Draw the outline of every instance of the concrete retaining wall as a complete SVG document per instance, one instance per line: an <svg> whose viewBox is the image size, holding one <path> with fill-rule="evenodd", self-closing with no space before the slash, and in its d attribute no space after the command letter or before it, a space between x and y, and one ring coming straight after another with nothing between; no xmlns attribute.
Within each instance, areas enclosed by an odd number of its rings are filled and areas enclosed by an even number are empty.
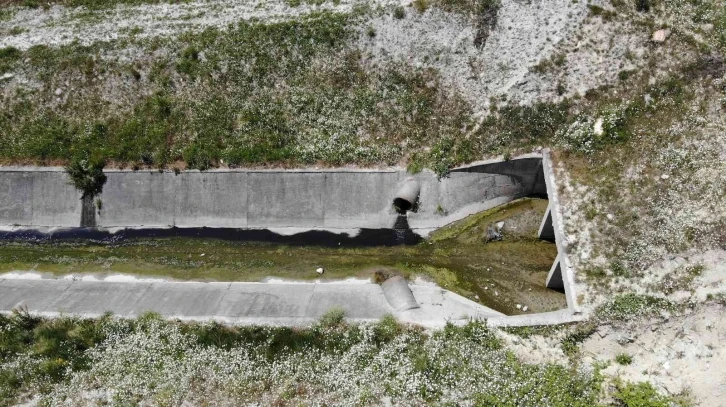
<svg viewBox="0 0 726 407"><path fill-rule="evenodd" d="M103 209L96 211L95 226L103 228L143 227L147 228L190 227L333 229L392 228L398 216L391 205L395 192L410 174L401 169L386 170L216 170L204 172L192 171L175 174L171 172L106 170L107 180L100 197ZM536 188L536 168L542 159L528 157L495 164L456 170L440 181L431 171L413 175L421 184L420 202L416 213L408 213L408 223L411 229L426 232L479 211L488 209L532 193ZM81 227L82 208L81 194L70 185L69 179L62 168L0 167L0 227L16 226L32 228Z"/></svg>

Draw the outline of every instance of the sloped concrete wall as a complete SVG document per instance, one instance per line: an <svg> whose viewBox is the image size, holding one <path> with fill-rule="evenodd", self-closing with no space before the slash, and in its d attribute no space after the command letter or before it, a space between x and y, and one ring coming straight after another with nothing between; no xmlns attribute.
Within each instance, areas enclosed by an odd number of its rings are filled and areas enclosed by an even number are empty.
<svg viewBox="0 0 726 407"><path fill-rule="evenodd" d="M372 228L392 228L398 216L391 205L396 189L411 175L402 169L378 170L216 170L204 172L192 171L175 174L171 172L106 170L107 181L100 196L101 208L95 215L95 224L102 228L143 227L147 228L190 227L337 229ZM415 230L434 229L474 213L494 207L529 194L535 189L537 158L527 158L454 170L449 177L440 180L432 173L427 171L413 175L422 185L417 212L408 214L408 225ZM80 227L82 209L81 194L75 190L62 168L0 167L0 227L20 226L33 228Z"/></svg>

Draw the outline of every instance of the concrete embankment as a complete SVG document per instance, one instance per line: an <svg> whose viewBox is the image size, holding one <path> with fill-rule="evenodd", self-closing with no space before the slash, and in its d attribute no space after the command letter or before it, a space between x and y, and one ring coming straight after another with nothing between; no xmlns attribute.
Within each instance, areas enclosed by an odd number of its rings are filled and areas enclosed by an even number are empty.
<svg viewBox="0 0 726 407"><path fill-rule="evenodd" d="M108 311L119 317L135 317L151 310L165 317L201 321L214 320L228 323L266 325L305 325L314 322L331 309L343 309L351 321L369 321L376 320L387 314L394 314L399 320L433 327L442 326L448 322L463 323L472 318L502 317L501 313L475 303L431 283L402 283L408 291L402 301L397 300L398 293L389 293L387 298L380 285L363 281L313 283L291 282L259 283L146 281L123 278L95 281L87 276L76 279L43 279L40 275L28 273L15 275L11 273L0 276L0 312L7 313L22 307L31 313L48 316L69 315L84 317L97 317ZM395 305L415 297L416 309L398 309Z"/></svg>
<svg viewBox="0 0 726 407"><path fill-rule="evenodd" d="M336 229L371 228L393 228L398 215L392 205L397 190L411 175L402 169L382 170L217 170L202 172L192 171L176 174L172 172L106 170L107 180L102 192L93 203L95 219L88 221L88 207L84 216L84 204L62 167L0 167L0 227L65 228L96 226L102 228L142 228L191 227ZM415 212L409 212L407 219L409 228L424 231L436 228L479 211L485 210L524 196L537 194L545 187L541 172L541 156L531 156L504 162L477 165L453 171L450 176L439 180L431 171L412 175L420 185L420 196Z"/></svg>

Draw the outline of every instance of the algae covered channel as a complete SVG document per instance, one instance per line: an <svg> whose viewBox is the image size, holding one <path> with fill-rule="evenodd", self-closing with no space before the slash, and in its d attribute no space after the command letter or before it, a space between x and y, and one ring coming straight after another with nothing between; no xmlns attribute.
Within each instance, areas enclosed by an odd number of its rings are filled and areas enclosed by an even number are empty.
<svg viewBox="0 0 726 407"><path fill-rule="evenodd" d="M555 244L537 239L536 233L548 201L537 199L522 199L506 205L473 215L438 230L416 244L391 246L335 247L317 245L281 244L273 242L243 241L191 237L133 238L120 241L103 242L73 239L38 241L7 240L0 242L0 272L33 271L62 276L90 273L103 274L123 273L183 280L210 281L263 281L268 278L298 280L356 278L375 278L381 275L400 274L410 278L424 278L496 310L509 314L521 313L516 304L526 305L529 312L543 312L566 307L564 295L545 287L546 276L556 256ZM486 242L487 227L503 221L502 240ZM322 277L315 272L320 266L326 270Z"/></svg>

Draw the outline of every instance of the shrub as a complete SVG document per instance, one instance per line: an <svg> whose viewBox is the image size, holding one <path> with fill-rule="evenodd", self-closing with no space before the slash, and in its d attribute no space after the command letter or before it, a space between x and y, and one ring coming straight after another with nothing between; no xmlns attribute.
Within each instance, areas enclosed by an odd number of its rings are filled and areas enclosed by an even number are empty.
<svg viewBox="0 0 726 407"><path fill-rule="evenodd" d="M193 46L189 46L182 51L180 58L177 62L176 66L178 73L184 73L190 75L193 73L195 68L199 61L199 52L197 48Z"/></svg>
<svg viewBox="0 0 726 407"><path fill-rule="evenodd" d="M412 4L415 9L419 12L422 13L426 11L428 9L429 5L428 0L414 0Z"/></svg>
<svg viewBox="0 0 726 407"><path fill-rule="evenodd" d="M346 313L344 309L338 308L332 308L323 315L320 319L319 324L324 327L334 327L342 325L344 322Z"/></svg>
<svg viewBox="0 0 726 407"><path fill-rule="evenodd" d="M406 12L405 14L405 9L401 6L397 6L393 11L393 17L396 19L400 19L398 20L405 18Z"/></svg>
<svg viewBox="0 0 726 407"><path fill-rule="evenodd" d="M635 7L637 11L642 12L649 12L650 10L650 0L635 0Z"/></svg>
<svg viewBox="0 0 726 407"><path fill-rule="evenodd" d="M616 355L615 360L618 364L623 365L629 365L633 362L632 356L628 355L630 354L621 353L621 354Z"/></svg>
<svg viewBox="0 0 726 407"><path fill-rule="evenodd" d="M374 337L376 342L380 344L389 342L402 333L403 329L394 316L390 314L385 314L381 319L374 327Z"/></svg>
<svg viewBox="0 0 726 407"><path fill-rule="evenodd" d="M374 27L372 26L368 26L366 32L367 36L370 38L374 38L376 35L376 31Z"/></svg>
<svg viewBox="0 0 726 407"><path fill-rule="evenodd" d="M613 397L618 406L625 407L669 407L671 404L668 397L658 394L651 384L646 382L641 382L636 384L629 383L626 386L619 382L616 386L616 390Z"/></svg>
<svg viewBox="0 0 726 407"><path fill-rule="evenodd" d="M14 47L6 47L4 48L0 48L0 74L10 70L12 67L14 62L18 60L21 57L22 53L21 51Z"/></svg>
<svg viewBox="0 0 726 407"><path fill-rule="evenodd" d="M105 160L97 156L89 156L86 152L73 157L70 162L65 168L75 188L82 192L84 198L96 196L101 193L107 178L103 171L106 163Z"/></svg>

